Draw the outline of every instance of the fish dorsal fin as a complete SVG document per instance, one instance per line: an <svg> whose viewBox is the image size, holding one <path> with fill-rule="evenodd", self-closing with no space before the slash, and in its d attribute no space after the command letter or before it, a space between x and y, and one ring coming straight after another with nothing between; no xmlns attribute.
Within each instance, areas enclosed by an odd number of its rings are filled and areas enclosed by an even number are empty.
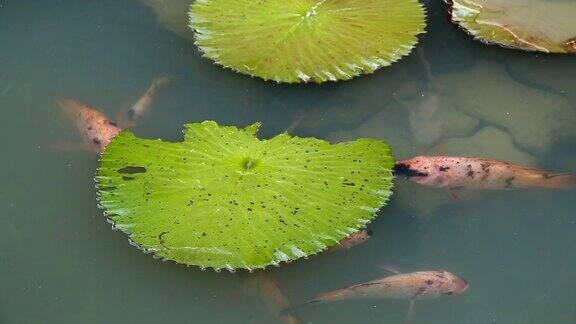
<svg viewBox="0 0 576 324"><path fill-rule="evenodd" d="M497 160L491 159L482 159L484 163L485 163L489 166L494 165L505 165L509 168L515 170L537 171L543 171L540 169L532 166L528 166L517 164L512 163L504 161Z"/></svg>

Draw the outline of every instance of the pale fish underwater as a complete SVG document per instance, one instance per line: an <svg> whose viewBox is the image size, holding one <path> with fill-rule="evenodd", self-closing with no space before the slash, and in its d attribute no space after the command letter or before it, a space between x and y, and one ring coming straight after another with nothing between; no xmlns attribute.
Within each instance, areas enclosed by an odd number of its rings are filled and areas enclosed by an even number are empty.
<svg viewBox="0 0 576 324"><path fill-rule="evenodd" d="M408 273L398 273L394 275L371 281L354 285L348 287L327 292L319 295L314 299L303 304L322 303L350 299L404 299L409 300L410 304L406 317L406 322L411 322L416 299L430 299L439 297L445 295L456 295L464 293L468 287L467 281L452 273L444 270L439 271L423 271Z"/></svg>

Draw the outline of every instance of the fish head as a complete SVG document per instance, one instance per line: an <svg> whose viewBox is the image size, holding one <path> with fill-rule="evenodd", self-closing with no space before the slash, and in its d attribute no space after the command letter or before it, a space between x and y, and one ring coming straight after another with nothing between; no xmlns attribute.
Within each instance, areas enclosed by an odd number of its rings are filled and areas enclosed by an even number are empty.
<svg viewBox="0 0 576 324"><path fill-rule="evenodd" d="M333 250L348 249L362 243L368 239L372 236L372 231L371 231L367 229L361 229L351 234L340 241L339 244L331 248Z"/></svg>
<svg viewBox="0 0 576 324"><path fill-rule="evenodd" d="M372 235L372 231L367 229L362 229L352 234L348 237L349 241L348 248L352 247L360 244L369 239Z"/></svg>
<svg viewBox="0 0 576 324"><path fill-rule="evenodd" d="M464 293L468 289L468 284L466 280L450 272L442 270L437 272L438 276L442 278L439 287L441 293L445 295L460 294Z"/></svg>
<svg viewBox="0 0 576 324"><path fill-rule="evenodd" d="M362 229L350 235L350 238L352 238L360 243L370 238L372 235L373 234L371 230L366 229Z"/></svg>
<svg viewBox="0 0 576 324"><path fill-rule="evenodd" d="M99 153L103 151L106 146L110 143L111 139L119 134L120 130L119 126L114 122L110 121L105 115L93 108L75 99L61 99L56 102L66 117L67 117L73 122L85 141L91 148L95 152Z"/></svg>
<svg viewBox="0 0 576 324"><path fill-rule="evenodd" d="M394 167L394 174L404 176L409 180L422 185L441 188L447 186L449 181L448 172L443 172L444 169L438 163L437 159L433 157L419 156L414 158L397 162Z"/></svg>

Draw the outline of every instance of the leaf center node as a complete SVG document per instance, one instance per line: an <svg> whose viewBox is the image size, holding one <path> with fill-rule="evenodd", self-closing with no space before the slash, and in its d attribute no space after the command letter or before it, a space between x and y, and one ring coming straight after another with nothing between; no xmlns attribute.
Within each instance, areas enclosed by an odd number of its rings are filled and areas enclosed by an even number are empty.
<svg viewBox="0 0 576 324"><path fill-rule="evenodd" d="M253 170L258 163L258 161L254 159L247 157L243 159L242 164L243 170L247 172Z"/></svg>

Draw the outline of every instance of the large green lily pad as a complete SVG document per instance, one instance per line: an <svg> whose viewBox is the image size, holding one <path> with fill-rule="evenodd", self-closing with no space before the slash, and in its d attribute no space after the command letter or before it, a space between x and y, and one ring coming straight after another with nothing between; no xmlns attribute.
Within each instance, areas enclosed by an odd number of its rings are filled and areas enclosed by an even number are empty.
<svg viewBox="0 0 576 324"><path fill-rule="evenodd" d="M476 38L485 42L498 44L503 46L533 51L560 53L576 53L576 1L571 0L452 0L451 10L452 20L463 28Z"/></svg>
<svg viewBox="0 0 576 324"><path fill-rule="evenodd" d="M190 13L191 27L195 32L197 44L207 57L219 64L239 72L278 82L319 82L349 79L362 73L370 73L399 59L408 54L417 42L417 35L424 32L425 22L425 13L418 0L273 0L263 1L241 0L203 0L193 2Z"/></svg>
<svg viewBox="0 0 576 324"><path fill-rule="evenodd" d="M388 145L381 141L369 139L333 144L315 138L300 138L282 134L267 140L255 138L259 123L243 129L220 126L213 121L185 125L184 141L177 143L137 138L127 130L113 139L102 155L96 177L100 204L115 227L128 234L133 243L158 257L184 264L233 270L237 268L254 269L315 254L335 244L343 238L363 227L374 218L378 209L385 205L391 193L393 163Z"/></svg>

